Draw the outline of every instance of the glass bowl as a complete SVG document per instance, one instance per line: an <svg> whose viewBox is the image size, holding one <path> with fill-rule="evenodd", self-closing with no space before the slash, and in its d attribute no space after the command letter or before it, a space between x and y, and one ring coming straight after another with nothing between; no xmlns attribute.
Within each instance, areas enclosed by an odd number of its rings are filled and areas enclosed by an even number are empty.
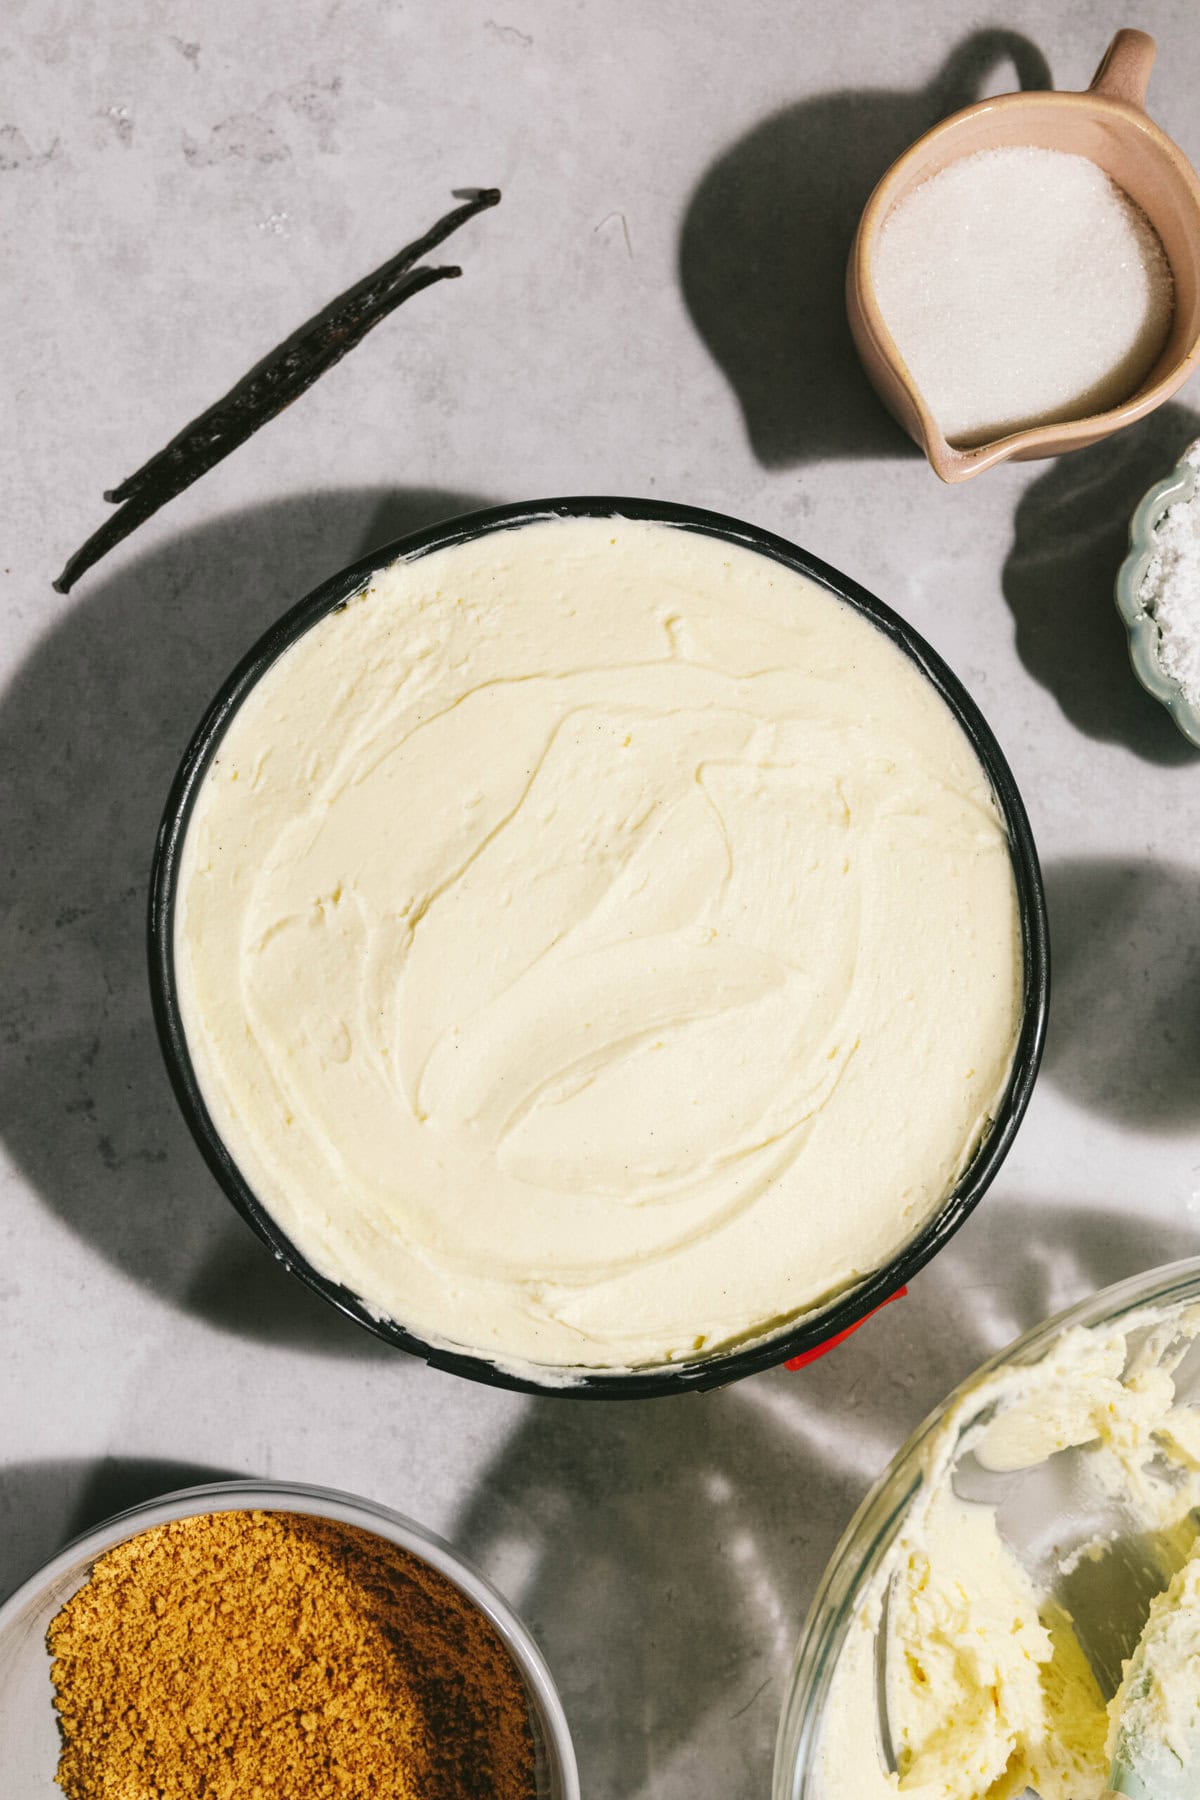
<svg viewBox="0 0 1200 1800"><path fill-rule="evenodd" d="M500 506L447 521L382 548L326 581L269 629L224 683L183 756L160 825L151 879L149 922L150 986L156 1026L174 1093L200 1150L227 1197L285 1268L374 1335L440 1368L492 1386L572 1397L633 1399L718 1386L816 1349L853 1328L906 1284L949 1239L979 1202L1004 1160L1030 1099L1042 1052L1049 995L1048 928L1043 884L1026 812L1004 754L977 706L953 672L909 624L858 584L784 539L733 518L680 504L613 497L571 497ZM792 1322L733 1348L665 1365L618 1371L547 1368L544 1376L506 1370L469 1349L430 1346L398 1321L376 1315L352 1292L313 1269L251 1189L211 1119L196 1078L181 1016L174 959L175 904L183 846L196 796L233 714L265 671L308 630L355 595L385 566L549 518L594 518L650 521L705 535L749 549L805 576L865 617L923 672L958 722L986 772L1009 837L1023 950L1022 1018L1011 1074L992 1125L960 1179L931 1218L887 1263L822 1307L814 1307Z"/></svg>
<svg viewBox="0 0 1200 1800"><path fill-rule="evenodd" d="M1189 701L1179 683L1162 670L1158 652L1160 635L1156 621L1143 605L1141 591L1156 551L1156 532L1166 512L1176 503L1192 501L1196 493L1198 473L1196 458L1200 453L1200 440L1190 445L1168 475L1150 487L1133 514L1130 526L1130 548L1116 579L1116 604L1128 634L1130 658L1136 677L1146 691L1162 703L1185 738L1200 749L1200 705Z"/></svg>
<svg viewBox="0 0 1200 1800"><path fill-rule="evenodd" d="M1200 1302L1200 1261L1199 1257L1160 1267L1100 1291L1026 1333L990 1359L952 1393L911 1436L864 1499L831 1558L808 1613L792 1667L777 1736L772 1800L818 1800L818 1757L831 1683L850 1629L874 1579L901 1530L922 1486L922 1451L962 1395L986 1375L1005 1368L1038 1363L1071 1328L1107 1326L1145 1308L1177 1309ZM1180 1397L1200 1400L1200 1373L1193 1358L1186 1368L1191 1380ZM1055 1536L1053 1518L1042 1519L1047 1539ZM863 1722L864 1731L877 1731L875 1718Z"/></svg>
<svg viewBox="0 0 1200 1800"><path fill-rule="evenodd" d="M498 1591L448 1545L414 1521L362 1497L304 1484L240 1480L195 1487L163 1496L119 1514L75 1540L17 1589L0 1609L0 1742L3 1746L4 1792L21 1800L62 1799L55 1780L60 1741L52 1697L46 1630L59 1609L86 1581L98 1556L151 1528L177 1519L218 1512L258 1510L305 1514L357 1527L410 1552L450 1580L488 1619L509 1651L526 1687L537 1769L536 1800L579 1800L580 1789L574 1753L565 1715L548 1667L530 1633Z"/></svg>

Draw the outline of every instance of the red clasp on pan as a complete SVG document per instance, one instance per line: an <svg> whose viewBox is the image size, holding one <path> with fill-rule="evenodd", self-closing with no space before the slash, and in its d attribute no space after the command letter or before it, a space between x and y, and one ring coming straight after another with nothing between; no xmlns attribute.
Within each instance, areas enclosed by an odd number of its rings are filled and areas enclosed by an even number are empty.
<svg viewBox="0 0 1200 1800"><path fill-rule="evenodd" d="M882 1308L907 1294L907 1286L902 1286L899 1290L850 1326L814 1347L786 1361L784 1366L789 1370L797 1370L822 1357L835 1348L855 1332Z"/></svg>

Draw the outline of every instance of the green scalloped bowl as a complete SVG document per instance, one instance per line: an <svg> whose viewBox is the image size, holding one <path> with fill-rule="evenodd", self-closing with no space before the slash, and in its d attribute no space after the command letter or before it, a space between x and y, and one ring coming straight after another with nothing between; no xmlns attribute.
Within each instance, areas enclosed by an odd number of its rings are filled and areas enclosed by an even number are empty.
<svg viewBox="0 0 1200 1800"><path fill-rule="evenodd" d="M1148 490L1133 515L1130 527L1130 549L1118 572L1115 591L1117 607L1127 630L1131 663L1141 685L1167 709L1179 730L1192 745L1200 749L1200 706L1188 700L1178 682L1164 673L1158 660L1159 632L1154 619L1141 603L1140 592L1154 554L1154 538L1159 524L1170 505L1195 497L1199 470L1186 459L1194 445L1187 450L1169 474Z"/></svg>

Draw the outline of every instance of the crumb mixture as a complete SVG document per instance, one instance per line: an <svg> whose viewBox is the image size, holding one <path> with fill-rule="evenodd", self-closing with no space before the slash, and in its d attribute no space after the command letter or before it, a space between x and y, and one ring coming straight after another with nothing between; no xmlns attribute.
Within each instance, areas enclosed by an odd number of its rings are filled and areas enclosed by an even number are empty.
<svg viewBox="0 0 1200 1800"><path fill-rule="evenodd" d="M453 1584L422 1561L370 1533L302 1515L241 1511L185 1518L148 1531L100 1557L88 1582L60 1610L47 1633L63 1743L57 1779L70 1800L349 1800L531 1800L535 1788L533 1748L524 1689L513 1660L490 1624Z"/></svg>

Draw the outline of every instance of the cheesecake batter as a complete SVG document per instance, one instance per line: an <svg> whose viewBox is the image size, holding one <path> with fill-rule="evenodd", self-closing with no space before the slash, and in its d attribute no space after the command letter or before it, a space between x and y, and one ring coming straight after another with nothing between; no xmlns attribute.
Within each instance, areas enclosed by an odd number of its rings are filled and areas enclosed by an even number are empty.
<svg viewBox="0 0 1200 1800"><path fill-rule="evenodd" d="M882 632L819 586L756 553L679 528L629 520L544 520L393 565L281 655L238 708L200 789L182 853L175 932L178 987L188 1042L209 1113L254 1191L312 1265L428 1341L478 1350L508 1367L624 1368L692 1358L781 1327L883 1264L934 1214L988 1130L1009 1078L1021 1011L1022 955L1010 847L985 774L956 721L928 681Z"/></svg>
<svg viewBox="0 0 1200 1800"><path fill-rule="evenodd" d="M1143 1636L1127 1667L1121 1687L1110 1706L1110 1727L1107 1750L1130 1763L1152 1790L1155 1767L1162 1771L1162 1791L1179 1793L1180 1770L1190 1771L1192 1792L1200 1791L1200 1544L1194 1544L1189 1560L1178 1570L1169 1587L1153 1600Z"/></svg>
<svg viewBox="0 0 1200 1800"><path fill-rule="evenodd" d="M1143 1736L1188 1748L1184 1730L1195 1721L1200 1628L1187 1602L1200 1591L1195 1509L1200 1502L1200 1411L1176 1395L1177 1368L1200 1334L1200 1309L1181 1314L1134 1316L1119 1329L1071 1330L1034 1366L1007 1368L967 1388L924 1448L921 1489L853 1621L835 1672L827 1706L815 1792L824 1800L882 1800L899 1793L917 1800L1015 1800L1029 1789L1043 1800L1098 1800L1106 1793L1118 1718ZM1150 1608L1164 1646L1154 1660L1158 1679L1130 1704L1128 1680L1106 1695L1097 1673L1112 1654L1104 1634L1105 1616L1129 1617L1130 1556L1166 1591ZM1021 1517L961 1492L965 1468L997 1476L1044 1468L1056 1452L1085 1452L1069 1481L1070 1504ZM1104 1524L1089 1536L1090 1519Z"/></svg>

